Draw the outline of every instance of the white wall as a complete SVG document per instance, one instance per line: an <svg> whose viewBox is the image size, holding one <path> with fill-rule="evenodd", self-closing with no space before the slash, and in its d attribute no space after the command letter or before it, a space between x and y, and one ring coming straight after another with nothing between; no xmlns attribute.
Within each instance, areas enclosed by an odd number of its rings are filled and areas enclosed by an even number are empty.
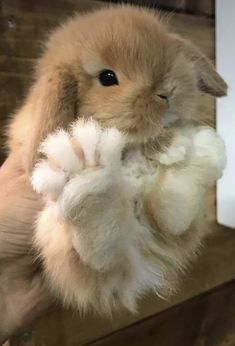
<svg viewBox="0 0 235 346"><path fill-rule="evenodd" d="M235 0L216 0L216 58L217 70L225 79L229 86L228 96L217 100L217 129L225 141L227 152L227 166L225 170L223 178L218 182L217 189L217 220L221 224L235 228Z"/></svg>

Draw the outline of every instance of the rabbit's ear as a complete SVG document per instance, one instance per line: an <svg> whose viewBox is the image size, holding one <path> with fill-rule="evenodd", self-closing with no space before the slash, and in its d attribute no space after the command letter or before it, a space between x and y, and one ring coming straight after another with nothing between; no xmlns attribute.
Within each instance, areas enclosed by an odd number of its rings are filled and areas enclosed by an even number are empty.
<svg viewBox="0 0 235 346"><path fill-rule="evenodd" d="M59 67L49 69L43 74L39 76L32 88L28 101L31 105L32 128L27 141L25 156L25 162L26 170L30 172L35 162L37 155L39 146L42 140L52 131L59 127L67 127L75 117L77 112L77 81L71 72L65 68L57 68Z"/></svg>
<svg viewBox="0 0 235 346"><path fill-rule="evenodd" d="M209 59L195 46L187 40L180 37L174 34L171 35L171 36L176 44L179 51L183 52L187 59L189 59L194 65L197 76L199 89L204 92L212 95L218 97L225 96L227 93L227 84L223 79L216 71L213 65Z"/></svg>

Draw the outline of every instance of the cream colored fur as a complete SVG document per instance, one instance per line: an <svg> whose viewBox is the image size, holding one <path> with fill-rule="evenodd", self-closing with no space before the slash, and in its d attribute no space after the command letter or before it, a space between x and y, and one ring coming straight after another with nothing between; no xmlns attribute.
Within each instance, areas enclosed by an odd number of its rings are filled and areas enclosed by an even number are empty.
<svg viewBox="0 0 235 346"><path fill-rule="evenodd" d="M116 304L121 304L134 312L136 305L136 299L142 294L151 289L155 289L159 294L163 294L175 284L168 281L168 269L164 258L174 263L169 263L176 271L183 268L187 262L186 248L179 251L167 244L163 248L154 238L154 231L146 218L143 203L151 190L151 201L157 222L163 231L178 236L185 233L205 208L205 196L208 186L212 185L221 175L224 167L224 145L213 129L205 127L177 129L175 139L165 154L154 154L150 161L143 157L138 149L128 149L125 160L120 160L126 139L115 129L102 130L97 123L77 121L73 126L70 134L60 131L50 136L42 143L41 150L50 159L41 161L36 167L32 176L32 183L37 192L42 193L47 201L47 205L38 220L35 238L36 245L44 261L45 271L52 288L68 303L79 308L84 308L90 305L107 312ZM161 184L156 184L159 178L162 161L167 167L164 180ZM199 241L195 239L191 250L196 250Z"/></svg>
<svg viewBox="0 0 235 346"><path fill-rule="evenodd" d="M159 295L167 295L176 290L181 273L195 257L209 229L205 216L207 190L221 176L224 165L224 145L213 129L193 125L192 120L197 120L196 102L202 91L215 96L224 96L228 87L210 62L193 44L170 32L158 16L149 10L127 6L117 6L74 17L53 32L45 46L45 52L39 60L35 73L35 81L22 107L9 125L8 143L10 152L18 156L22 167L31 179L34 189L43 197L45 206L37 220L34 245L42 262L47 281L52 291L67 304L82 310L92 306L98 311L110 313L114 307L123 306L134 312L138 297L153 288ZM107 87L101 85L98 76L105 69L110 69L116 73L119 85Z"/></svg>

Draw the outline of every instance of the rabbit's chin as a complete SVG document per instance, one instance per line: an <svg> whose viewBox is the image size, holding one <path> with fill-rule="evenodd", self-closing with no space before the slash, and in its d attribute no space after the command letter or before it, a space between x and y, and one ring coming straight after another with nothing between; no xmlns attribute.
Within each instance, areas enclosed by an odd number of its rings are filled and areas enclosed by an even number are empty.
<svg viewBox="0 0 235 346"><path fill-rule="evenodd" d="M152 141L163 137L166 130L161 126L158 127L158 128L146 130L147 131L140 130L132 131L128 132L130 131L123 133L126 135L127 141L128 143L133 144L145 144Z"/></svg>
<svg viewBox="0 0 235 346"><path fill-rule="evenodd" d="M155 152L161 152L171 144L172 136L174 135L174 131L177 126L178 128L178 124L179 123L175 122L168 126L159 126L158 128L149 130L150 131L143 132L143 131L132 133L125 133L126 137L126 142L128 146L132 146L137 147L141 146L148 150L146 151L151 153Z"/></svg>
<svg viewBox="0 0 235 346"><path fill-rule="evenodd" d="M159 145L163 141L165 142L166 139L175 127L191 122L190 118L180 118L176 113L167 112L162 118L160 122L156 123L157 124L152 123L148 126L136 128L132 128L125 132L129 143L140 144L145 144L154 141L159 141Z"/></svg>

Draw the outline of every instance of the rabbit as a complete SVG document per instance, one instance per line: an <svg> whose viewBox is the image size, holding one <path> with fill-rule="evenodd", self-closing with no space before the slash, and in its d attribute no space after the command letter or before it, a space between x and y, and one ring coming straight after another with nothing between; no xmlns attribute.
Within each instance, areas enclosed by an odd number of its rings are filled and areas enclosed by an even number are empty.
<svg viewBox="0 0 235 346"><path fill-rule="evenodd" d="M219 97L226 95L227 84L218 74L209 60L192 44L169 30L157 13L147 9L126 5L115 5L71 18L52 33L46 43L44 52L36 66L34 83L22 107L13 118L8 129L8 149L22 157L22 167L28 175L33 187L43 197L44 207L36 220L34 246L41 260L48 285L57 298L80 311L92 308L100 313L110 314L116 308L124 307L132 312L136 311L139 297L152 289L160 296L168 296L177 290L181 275L199 252L202 242L209 231L205 216L206 196L208 190L222 174L225 163L225 151L223 142L213 129L207 126L195 126L191 120L195 116L198 97L203 92Z"/></svg>

